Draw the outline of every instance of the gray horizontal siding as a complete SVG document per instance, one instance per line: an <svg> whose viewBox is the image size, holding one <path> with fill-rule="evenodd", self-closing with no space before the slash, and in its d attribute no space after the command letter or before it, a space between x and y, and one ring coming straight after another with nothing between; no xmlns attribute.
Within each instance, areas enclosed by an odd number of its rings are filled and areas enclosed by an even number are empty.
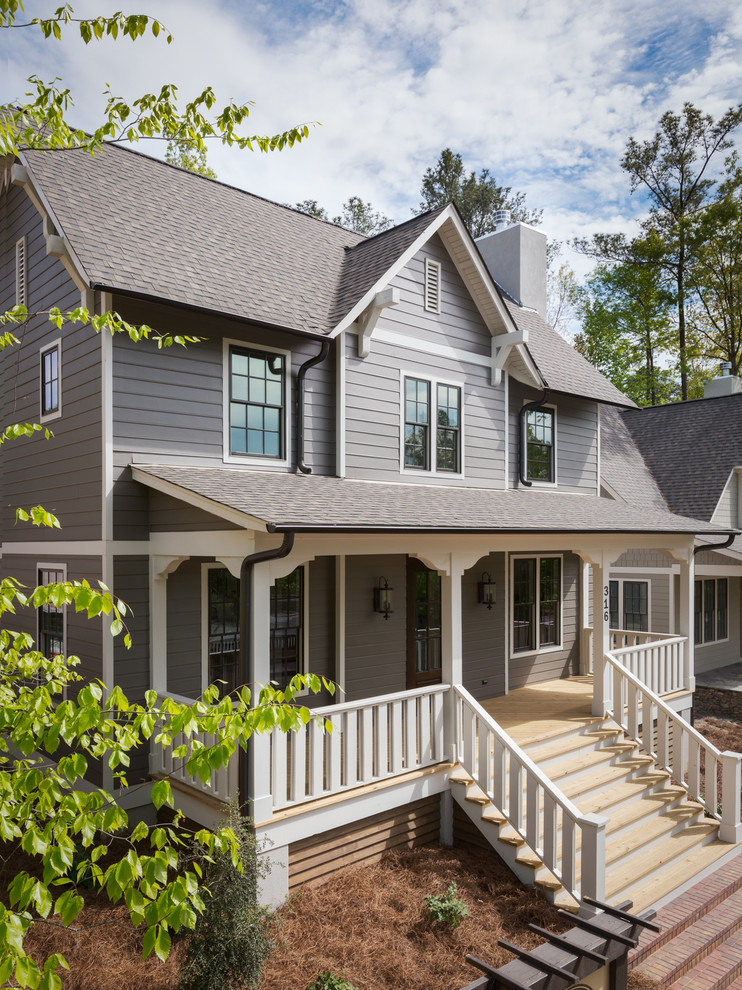
<svg viewBox="0 0 742 990"><path fill-rule="evenodd" d="M400 304L382 312L377 329L403 335L420 346L401 346L373 337L370 355L365 360L358 357L358 337L349 333L346 348L346 473L350 477L378 480L399 480L426 483L505 486L505 425L504 388L490 386L490 367L466 360L466 355L489 357L491 346L491 336L454 265L437 236L391 281L400 293ZM428 472L400 472L400 449L402 430L401 380L406 375L445 381L462 387L464 479L442 475L434 477ZM426 256L441 262L442 298L440 315L424 310L424 265ZM431 345L442 345L457 353L448 358L431 352Z"/></svg>
<svg viewBox="0 0 742 990"><path fill-rule="evenodd" d="M58 331L43 315L31 317L19 336L21 343L0 352L0 422L39 422L40 347L61 337L61 388L62 416L47 423L54 436L47 441L42 433L3 445L0 531L15 542L39 540L39 531L27 525L14 525L16 506L39 504L58 515L64 529L45 532L48 541L98 539L101 535L101 496L102 462L100 341L90 329L69 325ZM0 230L0 301L3 311L15 304L15 243L24 233L27 238L28 299L30 312L41 312L57 306L64 311L80 305L80 293L58 259L47 256L41 218L22 189L12 187L0 196L4 222Z"/></svg>
<svg viewBox="0 0 742 990"><path fill-rule="evenodd" d="M193 698L199 697L202 690L202 589L201 566L205 558L192 558L182 563L167 579L167 687L169 691Z"/></svg>
<svg viewBox="0 0 742 990"><path fill-rule="evenodd" d="M548 405L556 408L556 469L558 490L567 492L596 494L598 490L598 448L597 403L559 395L548 398ZM540 398L542 394L528 387L511 377L509 381L509 435L510 487L519 487L520 414L523 404Z"/></svg>
<svg viewBox="0 0 742 990"><path fill-rule="evenodd" d="M562 589L562 649L546 650L526 655L516 654L511 656L509 663L509 690L514 690L527 685L558 678L577 675L579 668L579 637L580 561L575 555L565 552L563 558ZM552 556L551 552L545 556Z"/></svg>
<svg viewBox="0 0 742 990"><path fill-rule="evenodd" d="M632 549L623 554L611 565L613 568L620 567L622 568L627 567L639 569L646 567L657 568L671 568L673 563L672 559L666 554L660 550L640 549Z"/></svg>
<svg viewBox="0 0 742 990"><path fill-rule="evenodd" d="M149 626L149 558L145 556L116 556L113 562L113 591L126 603L128 611L125 621L132 640L130 650L125 647L122 636L117 637L114 648L114 679L131 701L142 701L146 690L151 686L150 674ZM127 772L127 779L130 786L149 779L149 744L145 743L130 753L131 762Z"/></svg>
<svg viewBox="0 0 742 990"><path fill-rule="evenodd" d="M497 553L483 558L464 574L462 579L463 675L464 687L478 700L499 696L505 693L506 588L505 573L505 554ZM478 583L482 578L482 571L487 571L492 580L496 582L498 591L496 604L490 609L478 603Z"/></svg>
<svg viewBox="0 0 742 990"><path fill-rule="evenodd" d="M336 593L335 586L335 558L330 556L322 556L316 558L308 564L305 571L308 583L308 615L306 619L308 627L308 655L306 659L307 671L336 681L335 610ZM329 704L333 699L324 689L319 695L307 695L306 702L310 707ZM345 700L341 693L339 701Z"/></svg>

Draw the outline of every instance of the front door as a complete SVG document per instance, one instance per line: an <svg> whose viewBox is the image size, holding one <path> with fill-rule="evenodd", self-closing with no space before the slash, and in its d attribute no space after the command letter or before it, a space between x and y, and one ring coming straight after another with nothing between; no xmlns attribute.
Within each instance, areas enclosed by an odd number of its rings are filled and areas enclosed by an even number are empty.
<svg viewBox="0 0 742 990"><path fill-rule="evenodd" d="M412 689L442 682L441 647L441 579L437 571L431 570L417 559L409 558L407 566L407 620L408 630L407 659L407 688Z"/></svg>

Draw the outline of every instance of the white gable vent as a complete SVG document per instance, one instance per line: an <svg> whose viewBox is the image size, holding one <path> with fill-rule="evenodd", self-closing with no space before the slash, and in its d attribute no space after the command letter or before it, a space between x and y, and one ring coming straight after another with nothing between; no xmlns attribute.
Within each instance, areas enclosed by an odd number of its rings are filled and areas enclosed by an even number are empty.
<svg viewBox="0 0 742 990"><path fill-rule="evenodd" d="M435 313L440 313L441 281L441 264L426 258L425 263L425 300L424 305L426 310Z"/></svg>
<svg viewBox="0 0 742 990"><path fill-rule="evenodd" d="M27 279L26 239L25 236L16 242L16 305L28 306Z"/></svg>

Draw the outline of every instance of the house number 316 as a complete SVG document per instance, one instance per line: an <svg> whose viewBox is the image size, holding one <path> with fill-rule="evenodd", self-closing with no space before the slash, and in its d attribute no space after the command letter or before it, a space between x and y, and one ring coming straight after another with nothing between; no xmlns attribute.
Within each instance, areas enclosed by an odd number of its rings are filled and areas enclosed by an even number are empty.
<svg viewBox="0 0 742 990"><path fill-rule="evenodd" d="M603 617L604 621L608 621L609 617L609 588L607 584L604 588L604 600L603 604L604 612Z"/></svg>

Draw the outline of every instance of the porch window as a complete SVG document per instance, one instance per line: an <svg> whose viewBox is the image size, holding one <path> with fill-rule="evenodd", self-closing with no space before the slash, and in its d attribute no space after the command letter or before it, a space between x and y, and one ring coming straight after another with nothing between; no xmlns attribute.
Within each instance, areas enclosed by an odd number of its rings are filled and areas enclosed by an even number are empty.
<svg viewBox="0 0 742 990"><path fill-rule="evenodd" d="M230 450L231 454L279 458L285 457L285 358L283 354L260 350L231 347L229 353L230 369L229 416Z"/></svg>
<svg viewBox="0 0 742 990"><path fill-rule="evenodd" d="M272 681L276 681L282 689L295 674L303 672L304 606L304 568L300 566L287 576L277 579L270 590L270 676Z"/></svg>
<svg viewBox="0 0 742 990"><path fill-rule="evenodd" d="M526 414L527 452L527 461L526 476L528 480L549 483L555 483L555 459L554 455L555 443L555 413L553 409L545 408L531 410Z"/></svg>
<svg viewBox="0 0 742 990"><path fill-rule="evenodd" d="M513 558L512 582L513 610L512 653L529 652L556 647L561 644L561 570L562 562L560 557L534 557L530 558Z"/></svg>
<svg viewBox="0 0 742 990"><path fill-rule="evenodd" d="M638 631L647 631L649 627L649 585L647 581L610 580L609 585L610 628L619 629Z"/></svg>
<svg viewBox="0 0 742 990"><path fill-rule="evenodd" d="M461 407L462 399L460 386L410 377L404 377L404 440L403 465L405 469L432 471L436 473L456 474L461 472ZM430 407L434 401L432 416Z"/></svg>
<svg viewBox="0 0 742 990"><path fill-rule="evenodd" d="M61 414L60 375L61 369L60 355L61 345L58 340L52 344L44 347L40 352L40 414L42 419L55 418Z"/></svg>
<svg viewBox="0 0 742 990"><path fill-rule="evenodd" d="M724 640L728 638L728 579L724 578L696 580L694 586L694 643L698 645Z"/></svg>
<svg viewBox="0 0 742 990"><path fill-rule="evenodd" d="M240 582L225 568L209 568L208 573L208 614L209 618L208 637L208 684L219 682L220 692L222 696L234 690L238 685L239 659L239 602Z"/></svg>
<svg viewBox="0 0 742 990"><path fill-rule="evenodd" d="M37 610L38 624L38 649L47 658L65 654L64 608L48 603L43 605ZM44 567L38 569L37 580L40 587L65 581L65 570L60 567Z"/></svg>

